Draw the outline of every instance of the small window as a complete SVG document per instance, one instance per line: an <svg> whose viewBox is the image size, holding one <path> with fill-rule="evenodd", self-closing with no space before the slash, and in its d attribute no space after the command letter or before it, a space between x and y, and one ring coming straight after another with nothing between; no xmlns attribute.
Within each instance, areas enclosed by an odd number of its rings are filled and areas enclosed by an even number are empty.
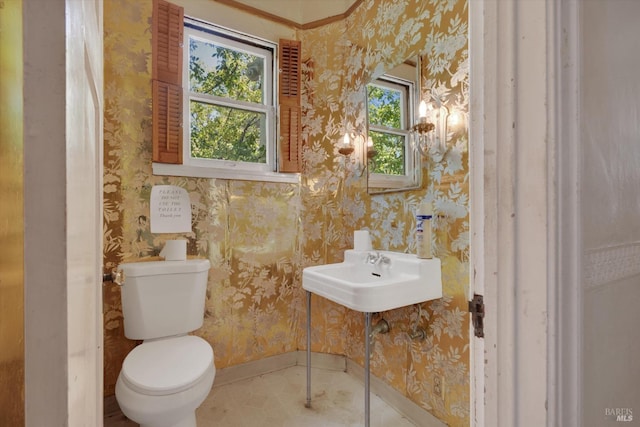
<svg viewBox="0 0 640 427"><path fill-rule="evenodd" d="M386 75L377 79L367 86L368 135L372 139L377 155L370 164L370 185L384 187L404 186L409 182L413 182L416 166L416 160L409 143L409 131L411 123L414 87L414 82Z"/></svg>
<svg viewBox="0 0 640 427"><path fill-rule="evenodd" d="M152 116L153 174L162 175L250 180L294 183L299 181L302 147L300 109L301 41L281 39L278 44L191 18L184 17L184 9L163 0L155 0L152 24ZM276 74L277 62L281 63L282 71Z"/></svg>
<svg viewBox="0 0 640 427"><path fill-rule="evenodd" d="M274 59L275 45L208 24L185 19L185 37L183 85L184 89L184 111L189 113L184 116L184 158L186 163L191 165L252 171L276 171L276 123L274 87Z"/></svg>

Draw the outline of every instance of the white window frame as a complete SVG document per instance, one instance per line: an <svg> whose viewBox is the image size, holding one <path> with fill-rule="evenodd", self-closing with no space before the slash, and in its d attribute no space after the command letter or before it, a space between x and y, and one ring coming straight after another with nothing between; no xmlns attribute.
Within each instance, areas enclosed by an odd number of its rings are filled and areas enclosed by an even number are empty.
<svg viewBox="0 0 640 427"><path fill-rule="evenodd" d="M277 44L272 42L193 18L185 17L183 45L183 74L182 78L183 98L183 163L179 165L173 164L153 163L153 173L157 175L166 175L244 180L295 183L300 181L300 173L278 173L277 104L277 77L276 73L277 57ZM191 156L190 127L190 104L192 100L206 103L258 112L266 114L266 163L258 163L213 159L195 158ZM189 91L189 62L190 56L189 41L191 37L245 52L265 58L265 91L263 105L240 101L230 101L224 98Z"/></svg>
<svg viewBox="0 0 640 427"><path fill-rule="evenodd" d="M369 116L367 111L367 123L369 131L379 132L403 136L405 140L405 173L402 175L397 175L374 173L369 174L368 183L369 187L389 189L390 190L411 188L419 185L420 178L419 161L418 157L414 152L411 146L409 136L409 132L414 112L416 86L414 82L406 79L385 74L367 85L395 89L402 88L401 93L401 122L404 128L398 129L376 125L372 125L369 120ZM369 103L368 90L367 88L367 108Z"/></svg>

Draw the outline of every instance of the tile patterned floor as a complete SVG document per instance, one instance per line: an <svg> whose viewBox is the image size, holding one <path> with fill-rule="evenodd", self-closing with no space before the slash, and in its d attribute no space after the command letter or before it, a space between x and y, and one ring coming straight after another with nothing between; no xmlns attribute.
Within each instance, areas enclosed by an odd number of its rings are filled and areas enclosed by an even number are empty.
<svg viewBox="0 0 640 427"><path fill-rule="evenodd" d="M343 372L312 368L312 408L306 408L304 404L306 400L306 367L295 366L286 369L229 384L214 387L208 397L196 412L199 427L212 426L237 427L319 427L358 426L364 425L364 387L358 380ZM378 397L372 394L370 402L371 408L371 427L410 427L415 425L397 412ZM104 427L128 427L137 426L119 413L106 418Z"/></svg>

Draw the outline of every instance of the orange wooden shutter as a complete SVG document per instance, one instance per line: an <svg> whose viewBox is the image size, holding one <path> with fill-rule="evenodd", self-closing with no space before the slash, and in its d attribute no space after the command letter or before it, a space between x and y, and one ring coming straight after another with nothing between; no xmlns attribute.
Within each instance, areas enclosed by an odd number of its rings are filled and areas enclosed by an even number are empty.
<svg viewBox="0 0 640 427"><path fill-rule="evenodd" d="M279 57L280 61L279 80L280 126L280 172L300 172L302 165L302 157L301 98L300 99L301 85L301 42L281 39L279 45Z"/></svg>
<svg viewBox="0 0 640 427"><path fill-rule="evenodd" d="M182 54L184 17L183 8L161 0L154 0L152 31L152 70L153 86L152 97L153 123L152 127L153 155L152 159L156 162L182 164L182 157L183 130L182 123L183 110L182 95Z"/></svg>
<svg viewBox="0 0 640 427"><path fill-rule="evenodd" d="M153 100L154 100L152 120L153 144L153 161L164 163L182 164L182 141L183 137L182 118L182 87L170 84L156 80L153 80Z"/></svg>
<svg viewBox="0 0 640 427"><path fill-rule="evenodd" d="M178 85L182 85L182 56L184 17L183 8L167 2L163 0L154 0L153 23L152 31L153 49L153 72L152 79Z"/></svg>

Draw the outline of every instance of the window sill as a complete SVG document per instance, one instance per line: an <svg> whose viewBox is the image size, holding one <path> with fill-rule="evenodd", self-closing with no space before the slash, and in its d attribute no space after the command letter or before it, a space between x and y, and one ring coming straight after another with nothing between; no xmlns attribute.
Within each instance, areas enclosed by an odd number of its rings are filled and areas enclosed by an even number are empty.
<svg viewBox="0 0 640 427"><path fill-rule="evenodd" d="M393 189L403 189L417 187L419 186L420 180L419 176L416 172L413 177L405 175L399 176L373 173L369 175L368 185L369 187Z"/></svg>
<svg viewBox="0 0 640 427"><path fill-rule="evenodd" d="M300 173L281 173L262 171L233 170L217 168L182 165L158 163L152 163L153 171L153 175L170 176L177 176L199 178L212 178L234 180L240 180L300 184Z"/></svg>

